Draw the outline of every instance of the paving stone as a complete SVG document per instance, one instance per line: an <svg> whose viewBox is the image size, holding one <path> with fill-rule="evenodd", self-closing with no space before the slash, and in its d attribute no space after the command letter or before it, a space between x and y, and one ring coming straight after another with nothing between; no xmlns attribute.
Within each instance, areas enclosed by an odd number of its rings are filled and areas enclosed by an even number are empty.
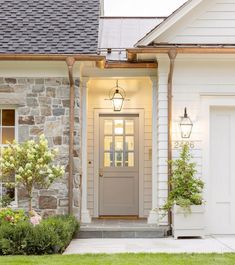
<svg viewBox="0 0 235 265"><path fill-rule="evenodd" d="M235 252L234 245L235 247L235 236L224 237L222 241L220 237L207 237L204 239L192 239L176 240L171 237L163 238L152 238L148 239L144 238L136 239L137 238L103 239L105 238L74 239L66 250L64 254L93 254L104 253L108 254L121 253L184 253L220 253L218 254Z"/></svg>
<svg viewBox="0 0 235 265"><path fill-rule="evenodd" d="M102 231L92 231L84 233L83 231L79 231L75 236L75 238L103 238L102 233Z"/></svg>

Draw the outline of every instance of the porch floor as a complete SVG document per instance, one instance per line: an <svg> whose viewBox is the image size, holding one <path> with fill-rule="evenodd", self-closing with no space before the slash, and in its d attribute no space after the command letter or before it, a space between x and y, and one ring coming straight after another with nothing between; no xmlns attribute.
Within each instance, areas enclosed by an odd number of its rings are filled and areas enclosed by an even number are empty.
<svg viewBox="0 0 235 265"><path fill-rule="evenodd" d="M152 224L148 224L146 219L138 219L134 220L124 219L93 219L91 224L81 224L80 230L76 236L76 238L161 238L166 236L169 230L169 226L160 226Z"/></svg>

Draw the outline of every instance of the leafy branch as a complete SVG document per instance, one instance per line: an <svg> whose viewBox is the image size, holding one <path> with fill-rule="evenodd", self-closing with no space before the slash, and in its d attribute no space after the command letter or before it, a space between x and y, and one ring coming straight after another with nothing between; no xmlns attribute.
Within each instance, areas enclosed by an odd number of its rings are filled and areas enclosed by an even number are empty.
<svg viewBox="0 0 235 265"><path fill-rule="evenodd" d="M169 162L172 167L171 181L170 182L172 188L169 194L168 199L162 209L166 212L172 208L174 204L178 205L186 211L190 211L190 205L201 205L203 202L202 192L204 187L204 182L200 179L195 177L196 172L196 163L191 162L192 156L191 156L189 148L186 143L182 148L179 159L174 160Z"/></svg>

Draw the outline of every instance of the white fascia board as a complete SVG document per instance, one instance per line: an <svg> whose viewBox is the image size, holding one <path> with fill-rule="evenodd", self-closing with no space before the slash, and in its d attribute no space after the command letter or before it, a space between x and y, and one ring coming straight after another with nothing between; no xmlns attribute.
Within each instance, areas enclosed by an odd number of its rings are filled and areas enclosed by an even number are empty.
<svg viewBox="0 0 235 265"><path fill-rule="evenodd" d="M152 42L159 36L167 30L183 17L188 14L188 13L202 2L206 0L190 0L187 2L180 8L167 18L158 26L146 35L145 37L135 44L135 47L142 46L146 46L150 44Z"/></svg>

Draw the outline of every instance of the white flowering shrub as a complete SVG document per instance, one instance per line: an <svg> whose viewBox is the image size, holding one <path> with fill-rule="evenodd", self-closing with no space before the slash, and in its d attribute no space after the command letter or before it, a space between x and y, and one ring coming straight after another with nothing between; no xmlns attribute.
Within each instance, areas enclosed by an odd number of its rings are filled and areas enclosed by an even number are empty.
<svg viewBox="0 0 235 265"><path fill-rule="evenodd" d="M32 193L34 188L47 188L59 177L63 176L64 172L64 167L59 165L54 165L53 162L58 151L57 149L49 149L47 140L44 135L41 135L38 142L31 140L25 142L21 144L14 142L6 147L2 148L2 156L0 161L1 165L0 165L2 173L2 178L11 185L16 186L22 186L26 190L29 200L29 211L32 211ZM15 174L15 182L10 181Z"/></svg>

